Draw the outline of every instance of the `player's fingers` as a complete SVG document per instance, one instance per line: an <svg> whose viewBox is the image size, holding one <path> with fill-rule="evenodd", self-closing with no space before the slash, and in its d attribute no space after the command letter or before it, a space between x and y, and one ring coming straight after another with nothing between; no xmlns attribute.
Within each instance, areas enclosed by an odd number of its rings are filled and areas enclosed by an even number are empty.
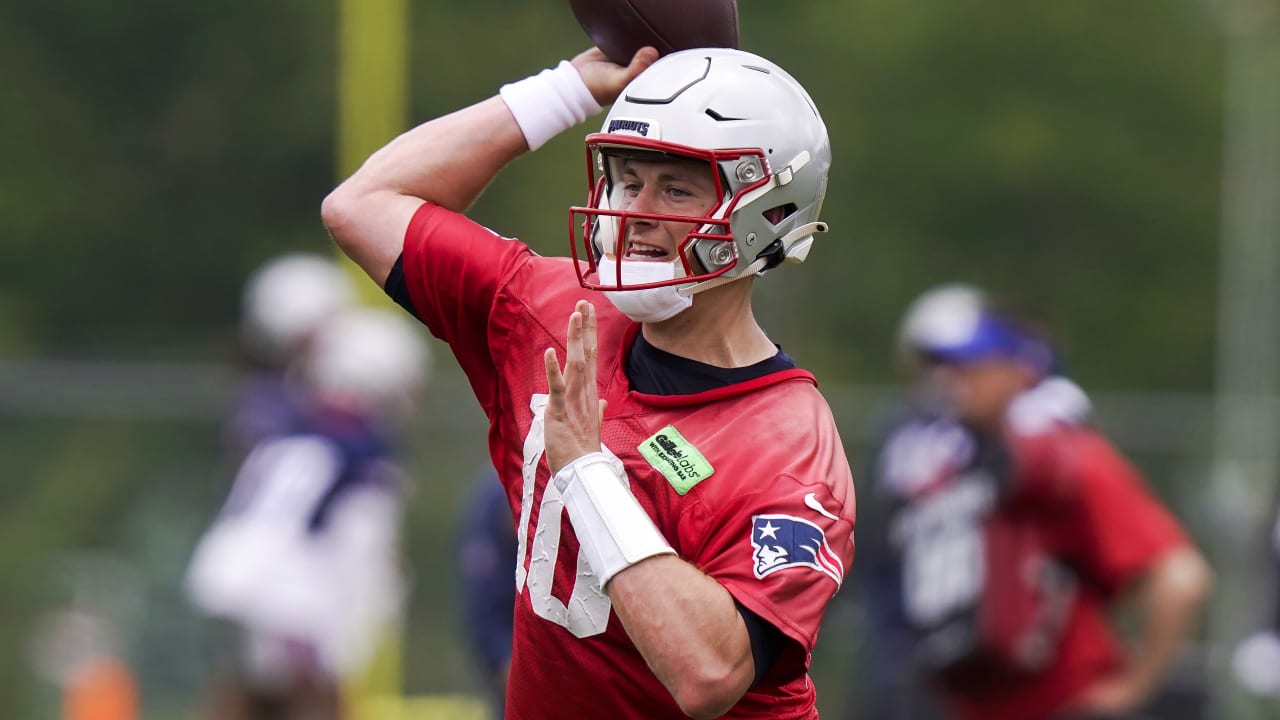
<svg viewBox="0 0 1280 720"><path fill-rule="evenodd" d="M582 312L577 309L570 315L568 320L566 338L567 338L566 347L567 352L575 344L580 346L582 333Z"/></svg>
<svg viewBox="0 0 1280 720"><path fill-rule="evenodd" d="M543 360L544 368L548 383L549 398L548 403L548 411L558 415L563 414L565 405L565 380L560 368L555 348L548 348L544 351Z"/></svg>
<svg viewBox="0 0 1280 720"><path fill-rule="evenodd" d="M579 301L578 312L583 316L583 340L584 352L592 360L597 350L597 319L594 305L588 301Z"/></svg>
<svg viewBox="0 0 1280 720"><path fill-rule="evenodd" d="M575 310L570 316L567 330L566 345L565 373L568 383L575 383L581 378L584 368L583 331L583 316L581 312Z"/></svg>
<svg viewBox="0 0 1280 720"><path fill-rule="evenodd" d="M576 311L571 314L567 335L564 371L566 401L566 412L572 412L576 417L585 418L590 417L594 409L596 394L594 363L587 361L584 348L584 316L585 302L579 301Z"/></svg>
<svg viewBox="0 0 1280 720"><path fill-rule="evenodd" d="M603 399L599 399L599 419L602 424L604 417L606 409L607 409L608 401Z"/></svg>
<svg viewBox="0 0 1280 720"><path fill-rule="evenodd" d="M633 78L654 63L659 58L659 53L657 49L651 46L645 46L636 51L627 68L627 74L628 78Z"/></svg>
<svg viewBox="0 0 1280 720"><path fill-rule="evenodd" d="M584 381L588 388L596 388L598 361L597 319L594 304L583 300L579 305L584 310L583 325Z"/></svg>
<svg viewBox="0 0 1280 720"><path fill-rule="evenodd" d="M610 62L607 56L598 48L593 46L583 51L574 57L570 62L576 67L588 63Z"/></svg>

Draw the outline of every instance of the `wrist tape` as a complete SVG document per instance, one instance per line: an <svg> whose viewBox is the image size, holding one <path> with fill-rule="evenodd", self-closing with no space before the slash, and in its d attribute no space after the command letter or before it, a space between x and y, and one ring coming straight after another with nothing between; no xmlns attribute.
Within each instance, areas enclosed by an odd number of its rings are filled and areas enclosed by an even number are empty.
<svg viewBox="0 0 1280 720"><path fill-rule="evenodd" d="M582 548L602 590L617 573L636 563L652 556L675 553L626 485L622 462L596 451L583 456L569 463L553 477Z"/></svg>
<svg viewBox="0 0 1280 720"><path fill-rule="evenodd" d="M520 81L504 85L500 89L499 94L510 110L525 137L530 150L535 150L553 137L599 112L602 108L595 100L575 67L567 61L562 61L553 69L548 69Z"/></svg>

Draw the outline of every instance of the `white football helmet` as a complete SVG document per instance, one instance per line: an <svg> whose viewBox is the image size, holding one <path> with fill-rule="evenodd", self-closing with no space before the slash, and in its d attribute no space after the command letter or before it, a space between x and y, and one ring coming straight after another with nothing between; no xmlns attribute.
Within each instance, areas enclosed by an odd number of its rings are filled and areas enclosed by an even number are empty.
<svg viewBox="0 0 1280 720"><path fill-rule="evenodd" d="M1030 368L1042 376L1054 370L1056 362L1052 346L1043 335L1000 309L979 289L969 285L955 283L938 286L924 293L909 306L899 330L898 347L901 358L911 367L922 361L939 362L946 364L965 364L993 357L1014 360Z"/></svg>
<svg viewBox="0 0 1280 720"><path fill-rule="evenodd" d="M252 274L243 291L242 303L244 339L250 349L263 358L276 363L285 363L300 349L300 345L324 321L341 309L353 304L356 294L348 275L336 261L320 255L307 253L291 253L271 259Z"/></svg>
<svg viewBox="0 0 1280 720"><path fill-rule="evenodd" d="M327 321L317 330L304 364L304 376L313 388L331 397L340 397L370 409L396 410L412 404L427 381L430 369L430 350L417 326L396 312L368 307L357 307L343 311Z"/></svg>
<svg viewBox="0 0 1280 720"><path fill-rule="evenodd" d="M760 274L784 262L800 263L807 257L815 233L826 231L826 224L817 220L826 189L831 156L827 130L814 104L802 86L776 64L756 55L736 49L714 48L683 51L664 56L634 79L623 91L606 118L601 132L587 136L589 206L570 208L570 239L582 286L598 290L630 290L675 285L686 295L740 278ZM696 218L628 212L622 209L621 159L637 153L695 159L709 164L721 202L705 216ZM671 280L629 285L621 281L621 260L626 254L628 218L641 218L697 223L677 248L682 274Z"/></svg>
<svg viewBox="0 0 1280 720"><path fill-rule="evenodd" d="M981 290L973 286L961 283L948 283L928 290L913 301L905 313L898 331L897 344L901 359L908 362L914 362L920 354L928 353L934 347L959 345L969 340L976 332L982 317L989 304L989 300Z"/></svg>

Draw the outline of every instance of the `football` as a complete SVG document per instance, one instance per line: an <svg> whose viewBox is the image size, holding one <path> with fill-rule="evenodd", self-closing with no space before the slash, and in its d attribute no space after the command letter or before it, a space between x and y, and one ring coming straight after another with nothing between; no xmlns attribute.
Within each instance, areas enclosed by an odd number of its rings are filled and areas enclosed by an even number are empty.
<svg viewBox="0 0 1280 720"><path fill-rule="evenodd" d="M738 16L736 0L569 0L573 13L594 44L611 60L622 65L627 65L636 51L645 46L653 46L663 55L680 50L703 47L738 47Z"/></svg>

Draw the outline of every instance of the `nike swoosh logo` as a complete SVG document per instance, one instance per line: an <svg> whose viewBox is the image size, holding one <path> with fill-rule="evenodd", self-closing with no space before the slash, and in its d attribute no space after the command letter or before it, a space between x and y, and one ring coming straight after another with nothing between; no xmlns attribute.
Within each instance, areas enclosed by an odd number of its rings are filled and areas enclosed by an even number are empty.
<svg viewBox="0 0 1280 720"><path fill-rule="evenodd" d="M816 493L811 492L804 495L804 504L811 509L828 518L835 521L839 521L839 517L826 510L816 498Z"/></svg>

